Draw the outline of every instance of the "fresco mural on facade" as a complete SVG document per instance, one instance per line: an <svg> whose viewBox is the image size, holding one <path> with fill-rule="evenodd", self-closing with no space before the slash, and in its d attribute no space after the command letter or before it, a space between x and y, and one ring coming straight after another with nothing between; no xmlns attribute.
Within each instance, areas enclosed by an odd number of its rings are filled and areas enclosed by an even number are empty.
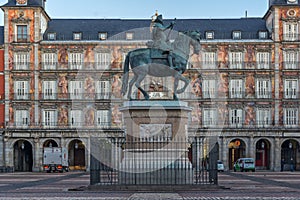
<svg viewBox="0 0 300 200"><path fill-rule="evenodd" d="M94 56L93 47L87 47L84 54L84 63L85 69L94 69L95 65L93 64L95 63Z"/></svg>
<svg viewBox="0 0 300 200"><path fill-rule="evenodd" d="M68 55L67 48L63 47L61 47L58 52L58 67L62 69L68 69Z"/></svg>
<svg viewBox="0 0 300 200"><path fill-rule="evenodd" d="M202 123L202 111L200 106L199 103L195 102L193 103L192 103L189 105L193 108L191 112L191 120L192 124L197 124L201 125Z"/></svg>
<svg viewBox="0 0 300 200"><path fill-rule="evenodd" d="M245 59L245 68L251 69L255 69L255 63L256 59L254 47L253 45L249 45L245 48L247 48Z"/></svg>
<svg viewBox="0 0 300 200"><path fill-rule="evenodd" d="M245 88L246 94L246 98L254 98L255 96L255 80L254 75L253 73L249 73L247 77L246 76Z"/></svg>
<svg viewBox="0 0 300 200"><path fill-rule="evenodd" d="M118 47L113 47L112 55L111 68L112 69L122 69L122 60L123 60L122 56L122 52L120 48Z"/></svg>
<svg viewBox="0 0 300 200"><path fill-rule="evenodd" d="M228 68L228 46L218 46L218 68Z"/></svg>
<svg viewBox="0 0 300 200"><path fill-rule="evenodd" d="M218 95L220 97L228 97L228 90L229 92L228 88L229 84L228 77L227 73L220 73L219 76L219 80Z"/></svg>
<svg viewBox="0 0 300 200"><path fill-rule="evenodd" d="M251 103L247 103L245 109L246 113L245 118L245 124L250 126L254 126L255 124L256 119L255 112L255 103L253 102L249 102Z"/></svg>
<svg viewBox="0 0 300 200"><path fill-rule="evenodd" d="M191 78L191 79L190 83L191 89L192 94L196 96L197 97L202 97L202 83L201 78L199 73L195 72L190 74Z"/></svg>
<svg viewBox="0 0 300 200"><path fill-rule="evenodd" d="M61 126L68 126L68 109L66 105L61 105L60 107L59 105L58 112L58 125Z"/></svg>
<svg viewBox="0 0 300 200"><path fill-rule="evenodd" d="M89 105L91 106L87 106L87 108L85 110L85 123L83 123L87 126L94 126L95 124L95 111L93 107L94 106Z"/></svg>
<svg viewBox="0 0 300 200"><path fill-rule="evenodd" d="M60 74L58 80L58 98L68 98L68 81L66 77L67 75L65 72L64 74Z"/></svg>
<svg viewBox="0 0 300 200"><path fill-rule="evenodd" d="M119 108L123 105L120 103L114 103L112 106L111 114L111 118L112 126L115 127L121 127L122 123L122 114L119 110Z"/></svg>
<svg viewBox="0 0 300 200"><path fill-rule="evenodd" d="M93 78L92 78L89 74L87 78L85 78L84 85L84 92L85 90L84 95L85 99L94 99L95 97L95 83Z"/></svg>
<svg viewBox="0 0 300 200"><path fill-rule="evenodd" d="M121 76L122 77L120 73L116 74L113 74L112 76L111 91L112 89L111 93L112 91L112 97L117 98L122 98L121 90L122 86L122 80Z"/></svg>

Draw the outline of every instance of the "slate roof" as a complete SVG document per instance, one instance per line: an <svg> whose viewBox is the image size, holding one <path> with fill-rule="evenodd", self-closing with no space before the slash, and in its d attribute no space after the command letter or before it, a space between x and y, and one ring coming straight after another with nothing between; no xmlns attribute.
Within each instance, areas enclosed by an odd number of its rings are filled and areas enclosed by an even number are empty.
<svg viewBox="0 0 300 200"><path fill-rule="evenodd" d="M25 6L39 7L43 7L43 1L45 0L28 0L27 5ZM5 4L1 7L7 7L16 6L16 0L8 0L8 3Z"/></svg>
<svg viewBox="0 0 300 200"><path fill-rule="evenodd" d="M48 40L47 33L56 33L56 40L73 40L73 33L78 32L82 33L82 40L98 40L98 33L102 32L107 33L109 39L125 39L125 32L134 32L134 40L151 39L149 29L151 20L143 19L54 19L49 22L48 28L45 33L44 40ZM206 31L214 31L215 39L231 39L233 31L242 31L242 39L258 39L258 31L267 31L265 19L259 18L242 18L240 19L177 19L174 28L177 31L183 31L196 30L201 32L202 39ZM164 24L167 25L173 20L164 20Z"/></svg>
<svg viewBox="0 0 300 200"><path fill-rule="evenodd" d="M288 4L287 4L287 0L271 0L270 5L270 6L275 5L290 5ZM300 1L296 4L300 5ZM293 6L295 5L294 3Z"/></svg>

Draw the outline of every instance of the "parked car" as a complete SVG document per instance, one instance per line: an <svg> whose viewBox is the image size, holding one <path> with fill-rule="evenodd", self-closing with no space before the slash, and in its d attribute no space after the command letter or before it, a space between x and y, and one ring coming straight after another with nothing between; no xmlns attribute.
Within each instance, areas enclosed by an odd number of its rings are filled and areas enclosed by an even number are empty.
<svg viewBox="0 0 300 200"><path fill-rule="evenodd" d="M234 172L239 171L243 172L244 171L251 171L255 172L255 160L252 158L239 158L234 164Z"/></svg>
<svg viewBox="0 0 300 200"><path fill-rule="evenodd" d="M225 168L223 162L220 160L218 160L217 164L217 168L219 172L224 172Z"/></svg>

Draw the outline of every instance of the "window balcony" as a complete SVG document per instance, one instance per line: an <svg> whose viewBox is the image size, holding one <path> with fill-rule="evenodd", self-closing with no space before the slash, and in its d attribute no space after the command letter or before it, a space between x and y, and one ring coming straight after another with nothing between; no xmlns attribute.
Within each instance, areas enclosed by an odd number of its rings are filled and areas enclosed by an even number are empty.
<svg viewBox="0 0 300 200"><path fill-rule="evenodd" d="M26 34L15 34L17 35L13 35L14 40L12 41L15 43L29 43L30 41L30 35Z"/></svg>
<svg viewBox="0 0 300 200"><path fill-rule="evenodd" d="M283 41L290 42L294 42L299 41L300 35L300 34L296 33L286 33L288 34L283 34Z"/></svg>

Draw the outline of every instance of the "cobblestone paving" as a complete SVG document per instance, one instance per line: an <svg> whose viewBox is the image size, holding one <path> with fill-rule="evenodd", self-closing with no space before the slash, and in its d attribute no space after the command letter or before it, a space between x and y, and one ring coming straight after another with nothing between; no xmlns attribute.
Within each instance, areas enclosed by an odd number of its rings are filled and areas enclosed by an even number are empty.
<svg viewBox="0 0 300 200"><path fill-rule="evenodd" d="M243 173L239 173L227 172L219 174L219 185L223 186L227 189L206 190L192 191L183 191L175 193L171 192L164 193L160 192L130 192L126 191L120 192L98 191L67 191L71 189L89 185L89 174L85 173L66 173L62 174L56 173L49 174L43 173L22 173L0 174L0 200L89 200L195 200L270 200L300 200L300 172L267 172Z"/></svg>

